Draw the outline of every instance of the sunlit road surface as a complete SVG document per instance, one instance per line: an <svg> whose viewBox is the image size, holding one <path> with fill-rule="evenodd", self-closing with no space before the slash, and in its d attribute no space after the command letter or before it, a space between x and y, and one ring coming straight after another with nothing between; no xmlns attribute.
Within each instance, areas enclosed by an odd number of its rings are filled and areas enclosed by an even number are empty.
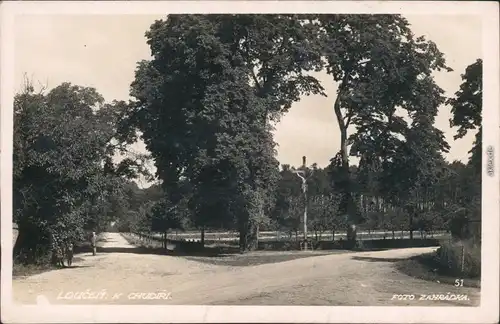
<svg viewBox="0 0 500 324"><path fill-rule="evenodd" d="M140 254L119 233L105 233L102 247L114 250L109 253L100 253L96 256L87 253L79 255L72 268L51 271L27 278L13 280L13 299L18 303L85 304L193 304L296 305L375 306L379 305L450 306L473 306L479 304L479 289L459 287L416 279L398 272L393 266L394 259L402 259L431 251L436 248L399 249L376 252L361 252L308 257L284 262L244 267L221 266L187 260L181 257L146 254ZM468 300L420 300L422 295L443 294L467 295ZM413 300L398 300L397 295L415 296Z"/></svg>

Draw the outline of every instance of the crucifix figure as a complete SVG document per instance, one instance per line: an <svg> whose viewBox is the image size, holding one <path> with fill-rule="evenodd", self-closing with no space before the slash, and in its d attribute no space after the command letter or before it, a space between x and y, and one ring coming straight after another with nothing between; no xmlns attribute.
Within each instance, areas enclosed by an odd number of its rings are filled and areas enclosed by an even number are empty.
<svg viewBox="0 0 500 324"><path fill-rule="evenodd" d="M303 163L302 166L302 170L296 170L295 172L297 175L302 181L302 188L304 200L304 211L303 224L304 240L303 247L306 251L308 247L307 244L307 208L307 181L312 175L312 173L307 176L306 173L306 158L304 155L302 159Z"/></svg>

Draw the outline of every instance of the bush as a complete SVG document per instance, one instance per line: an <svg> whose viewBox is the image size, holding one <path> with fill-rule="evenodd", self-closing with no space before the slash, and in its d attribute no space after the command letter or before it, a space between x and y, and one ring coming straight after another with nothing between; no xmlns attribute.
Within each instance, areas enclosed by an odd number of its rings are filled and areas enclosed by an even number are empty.
<svg viewBox="0 0 500 324"><path fill-rule="evenodd" d="M370 249L366 246L365 246L364 242L361 240L357 240L355 243L355 245L353 249L356 250L362 251L366 249Z"/></svg>
<svg viewBox="0 0 500 324"><path fill-rule="evenodd" d="M346 240L333 241L320 241L315 249L326 250L343 249L366 250L373 250L386 249L401 248L424 247L431 247L440 245L440 240L436 239L374 239L370 240L357 240L355 246L352 246L352 243Z"/></svg>
<svg viewBox="0 0 500 324"><path fill-rule="evenodd" d="M447 242L442 244L440 248L436 252L437 261L444 272L450 275L459 275L471 278L480 277L481 271L481 248L480 244L469 240L465 241ZM462 248L464 253L463 258L463 274L462 271Z"/></svg>
<svg viewBox="0 0 500 324"><path fill-rule="evenodd" d="M126 224L120 224L117 229L117 232L122 233L127 233L131 232L131 228Z"/></svg>
<svg viewBox="0 0 500 324"><path fill-rule="evenodd" d="M266 241L264 242L258 242L258 250L273 251L283 251L298 250L300 249L299 242L291 241Z"/></svg>

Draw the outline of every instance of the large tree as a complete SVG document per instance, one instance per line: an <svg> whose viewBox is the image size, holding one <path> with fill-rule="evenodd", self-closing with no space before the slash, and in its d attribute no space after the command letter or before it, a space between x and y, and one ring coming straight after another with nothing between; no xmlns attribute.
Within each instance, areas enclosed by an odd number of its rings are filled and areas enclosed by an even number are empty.
<svg viewBox="0 0 500 324"><path fill-rule="evenodd" d="M458 127L457 133L454 137L455 140L461 139L470 131L476 131L475 140L471 149L467 168L461 173L461 177L466 177L467 185L463 190L469 193L462 196L460 205L466 212L456 217L454 227L459 229L458 231L459 237L466 228L468 220L476 220L473 233L475 237L480 238L481 198L482 153L482 97L483 93L482 84L483 68L481 59L477 59L475 62L467 67L462 77L463 82L454 97L448 99L447 103L451 106L452 117L450 120L450 127Z"/></svg>
<svg viewBox="0 0 500 324"><path fill-rule="evenodd" d="M407 111L410 117L414 120L426 113L433 122L433 115L441 101L442 90L436 86L431 76L434 70L449 69L445 64L444 57L433 42L414 36L407 20L399 15L320 15L319 19L323 33L323 46L327 64L327 71L338 85L337 94L334 100L333 109L340 129L340 152L335 160L339 170L334 181L343 188L343 201L340 207L349 215L352 223L360 223L361 216L352 196L352 183L349 173L349 155L361 157L368 165L382 164L401 146L408 133L409 126L398 111ZM352 135L348 135L353 126ZM431 111L419 113L427 109Z"/></svg>
<svg viewBox="0 0 500 324"><path fill-rule="evenodd" d="M14 105L14 134L13 175L14 221L18 224L19 234L14 249L15 260L30 262L46 262L51 242L54 238L78 240L82 238L84 228L98 230L104 227L107 220L103 218L107 204L106 200L117 187L121 175L130 174L129 166L134 165L128 158L118 165L110 160L119 147L113 140L116 134L116 122L122 113L123 103L117 102L106 104L100 94L94 89L64 83L48 92L42 91L36 92L31 83L27 81L23 91L15 96Z"/></svg>
<svg viewBox="0 0 500 324"><path fill-rule="evenodd" d="M315 68L320 54L314 46L310 25L304 25L293 16L281 15L169 15L166 20L155 22L146 35L154 57L152 61L140 63L131 92L137 101L130 120L142 133L142 137L154 157L159 176L172 203L176 204L181 198L178 181L183 177L191 182L195 192L191 206L195 206L203 223L219 217L228 220L235 218L233 222L240 232L240 245L243 251L255 248L259 223L263 221L263 213L271 202L261 198L269 197L278 172L270 121L275 120L305 93L319 93L322 89L318 81L303 72ZM206 211L209 206L218 208L210 216ZM203 192L211 192L209 199Z"/></svg>

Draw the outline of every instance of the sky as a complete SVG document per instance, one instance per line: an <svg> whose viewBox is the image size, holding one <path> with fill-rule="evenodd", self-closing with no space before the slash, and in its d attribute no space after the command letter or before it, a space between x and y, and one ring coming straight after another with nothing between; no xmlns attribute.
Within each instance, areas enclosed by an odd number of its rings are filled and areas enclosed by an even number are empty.
<svg viewBox="0 0 500 324"><path fill-rule="evenodd" d="M150 58L150 51L144 35L155 19L163 19L166 15L51 15L27 15L15 17L15 76L16 90L20 89L25 75L41 83L50 89L64 82L70 82L77 85L95 87L107 101L129 99L129 86L133 80L136 63L141 60ZM278 144L278 153L277 157L281 164L299 165L303 155L307 156L308 164L315 163L322 167L328 165L330 158L339 151L339 132L333 109L333 103L337 86L325 72L314 74L322 83L328 96L308 96L295 103L276 127L275 140ZM428 39L434 41L444 54L448 64L454 71L434 74L436 81L445 91L445 96L452 96L459 88L465 68L478 58L482 58L481 17L472 15L423 15L415 16L405 15L415 36L424 35ZM473 141L474 134L469 134L464 138L456 141L452 139L457 130L449 128L450 107L442 106L436 119L436 126L444 132L451 148L446 157L449 161L457 160L466 161ZM145 148L141 142L133 147L137 152L143 152Z"/></svg>

